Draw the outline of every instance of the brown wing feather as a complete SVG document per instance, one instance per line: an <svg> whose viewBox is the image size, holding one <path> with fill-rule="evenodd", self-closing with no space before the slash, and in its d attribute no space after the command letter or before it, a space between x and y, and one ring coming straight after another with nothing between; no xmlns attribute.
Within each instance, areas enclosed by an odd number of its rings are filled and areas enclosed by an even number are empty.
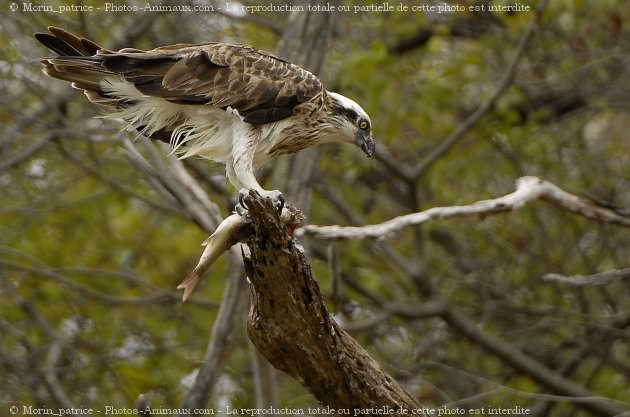
<svg viewBox="0 0 630 417"><path fill-rule="evenodd" d="M99 89L99 81L108 76L120 74L145 95L161 97L173 102L188 104L208 104L223 108L231 107L239 112L247 123L262 124L277 121L292 115L296 107L312 99L323 91L322 83L314 74L272 55L245 45L222 43L209 43L193 45L181 44L166 46L147 51L124 49L118 52L103 50L93 42L75 36L61 29L49 28L50 34L35 34L36 39L59 54L60 58L44 59L45 72L54 77L73 82L76 87L88 90L88 96L101 97L107 94Z"/></svg>

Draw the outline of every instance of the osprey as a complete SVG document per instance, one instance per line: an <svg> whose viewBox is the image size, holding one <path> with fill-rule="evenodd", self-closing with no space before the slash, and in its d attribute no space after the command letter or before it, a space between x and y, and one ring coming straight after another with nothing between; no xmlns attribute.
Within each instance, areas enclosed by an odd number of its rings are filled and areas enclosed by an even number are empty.
<svg viewBox="0 0 630 417"><path fill-rule="evenodd" d="M175 44L146 51L130 48L113 51L102 48L92 41L78 37L62 29L50 27L48 33L36 33L34 37L59 56L41 59L44 73L52 77L71 82L73 87L82 90L91 102L109 107L111 111L106 117L123 121L128 128L150 138L167 142L181 158L199 156L226 164L226 176L240 194L237 211L243 212L242 197L249 188L272 199L281 211L284 201L280 192L263 190L253 172L278 155L294 153L319 143L334 142L355 143L370 157L376 148L371 136L371 121L366 112L354 101L337 93L326 91L320 79L302 68L273 55L242 44L212 42L199 44Z"/></svg>

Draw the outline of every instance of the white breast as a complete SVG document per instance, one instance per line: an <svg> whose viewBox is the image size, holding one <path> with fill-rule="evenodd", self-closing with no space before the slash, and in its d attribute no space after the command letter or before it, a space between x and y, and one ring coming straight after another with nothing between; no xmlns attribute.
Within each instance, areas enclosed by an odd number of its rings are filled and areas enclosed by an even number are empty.
<svg viewBox="0 0 630 417"><path fill-rule="evenodd" d="M205 105L187 105L170 102L162 98L143 95L124 79L116 78L110 78L103 81L102 86L103 90L120 99L135 103L104 117L113 119L122 120L126 129L144 134L148 136L162 129L166 128L173 131L170 144L174 152L182 158L198 156L224 163L231 154L234 124L243 124L242 118L236 110L225 111L217 107Z"/></svg>

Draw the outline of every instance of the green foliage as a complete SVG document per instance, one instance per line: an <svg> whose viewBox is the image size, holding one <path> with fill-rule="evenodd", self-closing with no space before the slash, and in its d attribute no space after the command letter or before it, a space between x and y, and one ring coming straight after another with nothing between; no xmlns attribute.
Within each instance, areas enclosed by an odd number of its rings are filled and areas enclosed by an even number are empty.
<svg viewBox="0 0 630 417"><path fill-rule="evenodd" d="M132 406L139 394L148 393L154 405L177 407L187 393L181 379L199 369L229 268L223 259L210 269L192 301L182 305L175 285L195 266L206 234L176 201L167 200L130 162L123 141L134 137L113 124L91 119L98 111L56 81L45 79L31 59L47 54L29 36L51 24L85 33L107 47L130 46L145 48L181 41L195 42L226 39L273 51L279 39L272 29L244 20L217 15L78 13L11 13L7 8L3 13L0 89L2 93L0 161L0 360L0 400L27 404L52 402L50 395L34 389L29 378L42 379L51 346L62 340L64 357L56 363L60 382L75 404ZM481 22L471 13L437 16L419 13L340 14L324 76L339 91L362 104L372 118L377 148L386 149L394 168L377 158L368 160L352 146L324 145L318 165L309 224L376 223L431 207L467 204L509 193L520 175L537 175L570 192L621 208L630 206L628 111L628 68L630 7L624 2L567 0L550 2L513 75L513 80L491 109L426 171L403 179L396 171L413 172L436 147L494 94L534 13L498 13ZM537 201L524 209L493 216L439 220L377 241L338 242L341 276L331 276L329 244L305 238L315 274L331 300L333 284L340 286L337 300L329 304L344 321L360 323L383 314L383 320L352 333L378 360L420 400L432 407L485 393L474 405L544 407L545 401L534 394L551 392L437 318L412 318L389 312L377 299L399 306L422 307L439 294L450 305L468 314L484 332L496 336L600 396L626 402L629 383L627 331L628 279L597 287L578 287L541 280L545 274L584 275L629 267L630 239L627 229L591 221ZM235 340L224 370L225 388L216 394L211 405L226 401L234 407L255 407L255 387L244 327L235 330ZM226 214L234 204L206 179L223 174L223 167L194 160L192 174ZM298 408L317 404L293 378L279 376L279 402ZM417 34L421 28L433 31L428 41L401 54L394 47ZM590 416L574 404L553 404L553 415ZM284 14L254 16L281 26L288 16ZM291 173L277 172L269 177L275 182ZM88 0L82 4L100 6L100 2ZM141 34L133 29L146 24Z"/></svg>

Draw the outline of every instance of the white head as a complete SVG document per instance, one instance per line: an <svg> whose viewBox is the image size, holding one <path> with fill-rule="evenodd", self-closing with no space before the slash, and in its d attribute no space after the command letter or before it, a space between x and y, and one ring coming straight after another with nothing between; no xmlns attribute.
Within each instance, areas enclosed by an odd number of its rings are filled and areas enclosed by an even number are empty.
<svg viewBox="0 0 630 417"><path fill-rule="evenodd" d="M372 156L375 150L375 145L371 135L371 122L369 116L361 106L354 101L340 94L332 92L328 92L326 106L331 115L339 141L353 143L360 147L366 153L368 157Z"/></svg>

